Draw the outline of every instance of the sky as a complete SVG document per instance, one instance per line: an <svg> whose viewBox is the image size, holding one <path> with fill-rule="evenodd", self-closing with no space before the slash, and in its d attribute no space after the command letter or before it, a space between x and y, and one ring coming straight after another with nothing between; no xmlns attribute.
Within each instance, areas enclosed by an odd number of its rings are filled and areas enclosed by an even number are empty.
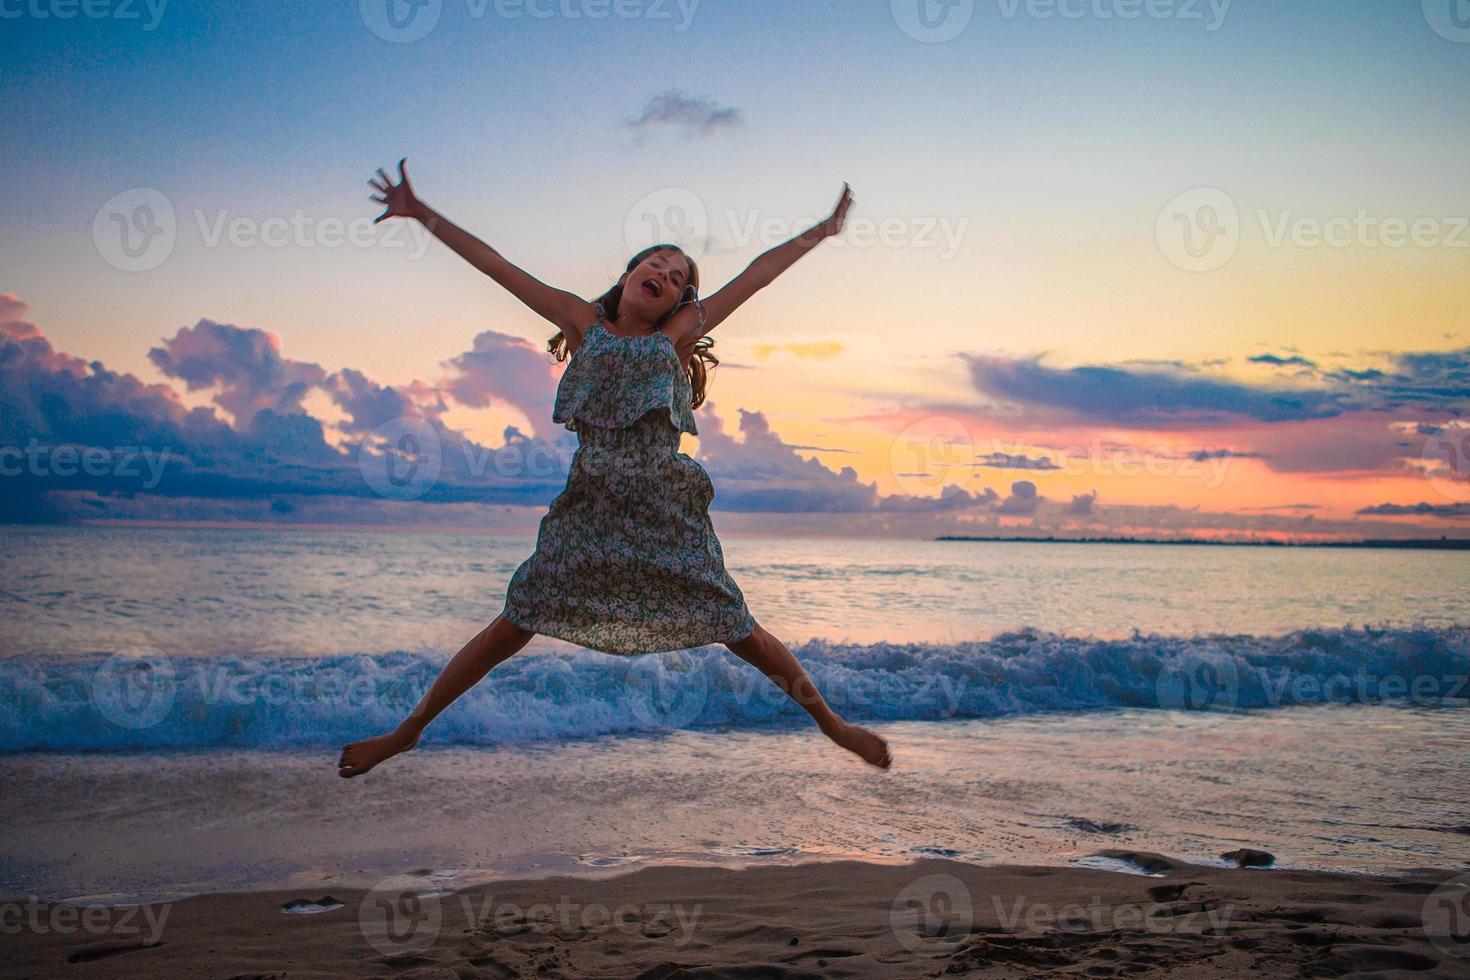
<svg viewBox="0 0 1470 980"><path fill-rule="evenodd" d="M560 368L544 351L553 328L409 222L375 224L367 177L404 157L419 196L540 279L590 298L601 294L642 245L675 240L699 261L707 296L764 251L828 214L846 180L856 196L844 234L807 255L712 333L720 360L687 448L715 477L717 521L728 528L863 535L1030 534L1302 539L1466 535L1470 512L1470 8L1463 0L1343 3L1338 0L392 0L310 2L0 0L0 115L7 138L0 206L0 519L531 526L564 480L569 435L549 419Z"/></svg>

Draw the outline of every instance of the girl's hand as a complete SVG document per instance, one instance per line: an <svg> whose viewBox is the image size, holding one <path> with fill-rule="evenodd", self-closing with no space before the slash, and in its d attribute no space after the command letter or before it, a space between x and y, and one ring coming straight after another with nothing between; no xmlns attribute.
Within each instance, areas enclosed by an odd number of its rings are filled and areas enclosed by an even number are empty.
<svg viewBox="0 0 1470 980"><path fill-rule="evenodd" d="M843 192L832 214L821 226L823 235L828 238L838 235L842 230L847 212L853 200L853 196L847 183L844 183Z"/></svg>
<svg viewBox="0 0 1470 980"><path fill-rule="evenodd" d="M382 168L378 168L376 176L367 182L379 193L370 198L375 201L384 204L386 208L383 214L374 219L375 224L389 217L413 217L421 206L412 189L404 167L406 157L399 162L399 172L400 182L394 186L390 177Z"/></svg>

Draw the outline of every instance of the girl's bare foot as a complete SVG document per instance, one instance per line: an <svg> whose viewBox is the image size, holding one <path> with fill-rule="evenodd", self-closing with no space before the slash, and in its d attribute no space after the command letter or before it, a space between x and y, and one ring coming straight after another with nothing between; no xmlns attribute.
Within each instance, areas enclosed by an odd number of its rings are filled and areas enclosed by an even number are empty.
<svg viewBox="0 0 1470 980"><path fill-rule="evenodd" d="M347 745L339 758L339 777L350 778L364 774L391 757L414 748L418 740L418 735L409 736L396 731Z"/></svg>
<svg viewBox="0 0 1470 980"><path fill-rule="evenodd" d="M835 743L856 754L869 764L882 769L890 769L892 758L887 743L883 738L861 727L844 722L839 722L836 727L826 733Z"/></svg>

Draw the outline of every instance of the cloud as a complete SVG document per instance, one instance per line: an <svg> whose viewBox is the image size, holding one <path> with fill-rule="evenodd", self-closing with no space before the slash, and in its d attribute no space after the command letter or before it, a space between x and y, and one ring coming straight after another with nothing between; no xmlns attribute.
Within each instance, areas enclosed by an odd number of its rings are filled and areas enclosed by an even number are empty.
<svg viewBox="0 0 1470 980"><path fill-rule="evenodd" d="M1251 451L1241 451L1223 448L1211 450L1203 449L1188 453L1189 460L1203 462L1213 459L1228 459L1233 458L1256 459L1265 458L1262 453Z"/></svg>
<svg viewBox="0 0 1470 980"><path fill-rule="evenodd" d="M523 338L488 330L475 336L471 349L444 363L451 373L444 385L454 400L467 407L482 408L498 403L504 403L520 411L538 434L549 435L557 380L550 358L544 349L539 350Z"/></svg>
<svg viewBox="0 0 1470 980"><path fill-rule="evenodd" d="M159 344L149 357L175 384L210 393L213 405L189 408L171 384L151 384L54 348L19 299L0 295L0 448L7 468L0 519L53 520L85 518L384 523L468 526L528 510L531 527L563 485L575 437L547 421L555 391L556 366L534 343L495 331L482 331L467 351L443 361L444 377L390 385L349 367L333 370L287 357L282 340L268 331L202 319ZM1012 533L1018 516L1030 531L1064 534L1206 534L1352 536L1422 533L1464 521L1464 505L1374 505L1352 521L1306 520L1302 513L1201 514L1197 508L1101 505L1095 492L1048 498L1031 480L1017 480L1004 496L992 488L945 487L937 497L882 494L848 465L835 470L806 453L842 450L784 442L762 412L740 409L735 431L727 431L709 403L699 411L699 455L717 485L713 508L724 524L760 514L761 527L821 528L820 533ZM1194 457L1257 456L1272 466L1403 466L1414 439L1442 438L1463 421L1401 419L1359 410L1331 419L1249 423L1241 438L1252 450L1200 447ZM404 446L397 429L382 426L407 419L419 423L416 435L441 448L439 477L420 499L391 501L377 495L358 466ZM117 470L70 477L44 464L81 447L141 449L158 459L160 479L151 483ZM540 428L531 434L509 425L494 446L482 443L444 423L452 407L514 406ZM1453 391L1463 367L1451 357L1399 361L1371 384ZM1044 473L1050 468L1041 455L990 453L980 465ZM13 476L17 453L31 453L42 466ZM307 406L323 404L323 395L340 413L318 419Z"/></svg>
<svg viewBox="0 0 1470 980"><path fill-rule="evenodd" d="M28 307L9 293L0 298L0 437L7 445L24 445L33 439L66 444L104 446L149 444L159 446L195 441L215 451L234 443L234 433L205 409L188 410L176 392L165 385L142 383L137 377L110 372L99 362L89 362L55 350L39 328L24 320Z"/></svg>
<svg viewBox="0 0 1470 980"><path fill-rule="evenodd" d="M142 495L138 481L107 472L72 480L41 464L36 471L7 478L7 517L43 518L82 514L157 518L295 520L343 513L370 523L377 512L405 521L403 501L379 499L358 464L404 450L402 428L412 422L413 445L436 447L439 475L414 506L545 505L562 489L576 438L550 419L556 387L555 364L525 339L489 330L475 336L471 349L443 362L447 374L439 380L386 385L351 367L333 371L286 356L281 338L268 331L201 319L149 351L152 364L190 390L211 392L213 407L187 409L177 391L165 384L150 385L54 349L15 296L0 296L0 394L5 440L10 450L35 444L42 460L61 446L144 447L164 458L163 477ZM835 471L797 451L844 451L783 442L762 413L740 410L738 432L728 434L708 403L699 413L699 453L720 487L713 507L736 512L858 513L883 511L940 512L992 504L997 495L949 488L939 498L883 497L849 466ZM539 430L531 435L507 426L498 445L486 446L443 422L451 406L480 408L498 404L515 407ZM306 409L313 392L324 394L342 415L327 422Z"/></svg>
<svg viewBox="0 0 1470 980"><path fill-rule="evenodd" d="M326 387L334 402L348 418L340 427L349 434L359 434L371 431L394 419L405 417L420 417L437 418L446 408L442 398L438 398L435 391L433 401L424 398L426 392L421 389L406 391L380 384L355 369L345 369L332 375Z"/></svg>
<svg viewBox="0 0 1470 980"><path fill-rule="evenodd" d="M1459 502L1447 504L1431 504L1427 502L1407 505L1385 503L1361 508L1356 512L1361 515L1384 516L1428 516L1444 518L1470 518L1470 502Z"/></svg>
<svg viewBox="0 0 1470 980"><path fill-rule="evenodd" d="M1437 352L1368 352L1352 363L1340 351L1330 368L1299 354L1260 354L1248 361L1295 367L1295 385L1241 381L1202 370L1204 364L1160 362L1054 367L1038 356L1018 358L962 353L974 390L986 400L963 409L942 406L947 414L968 414L981 422L1002 422L1010 432L1024 431L1043 446L1077 440L1090 429L1114 440L1120 430L1174 432L1207 438L1188 458L1196 462L1254 458L1276 473L1334 474L1343 480L1415 472L1435 449L1425 441L1443 436L1447 426L1470 417L1470 348ZM1222 437L1204 432L1213 429L1242 448L1212 448L1208 443Z"/></svg>
<svg viewBox="0 0 1470 980"><path fill-rule="evenodd" d="M676 88L651 97L638 116L627 121L627 127L641 133L660 127L678 130L690 136L704 137L723 129L735 128L743 124L742 114L737 109L718 106L708 100L687 96Z"/></svg>
<svg viewBox="0 0 1470 980"><path fill-rule="evenodd" d="M1322 509L1321 505L1308 503L1296 503L1290 504L1265 505L1241 508L1246 511L1266 512L1279 511L1316 510Z"/></svg>
<svg viewBox="0 0 1470 980"><path fill-rule="evenodd" d="M824 360L834 358L842 353L844 346L840 341L811 341L805 342L793 341L781 343L755 343L752 348L758 361L765 361L774 354L784 352L804 360Z"/></svg>
<svg viewBox="0 0 1470 980"><path fill-rule="evenodd" d="M1045 457L1029 457L1023 454L1012 454L996 451L979 458L973 465L979 467L1044 471L1061 469L1060 465Z"/></svg>
<svg viewBox="0 0 1470 980"><path fill-rule="evenodd" d="M1299 366L1313 369L1317 366L1315 362L1300 355L1294 354L1284 357L1270 353L1250 356L1247 360L1253 363L1269 364L1276 366Z"/></svg>
<svg viewBox="0 0 1470 980"><path fill-rule="evenodd" d="M699 457L717 484L716 506L726 510L749 511L856 512L878 508L877 486L860 482L851 466L834 472L817 460L800 458L794 446L782 442L761 412L739 409L738 440L726 431L711 402L706 402L696 415L699 434Z"/></svg>
<svg viewBox="0 0 1470 980"><path fill-rule="evenodd" d="M1470 413L1470 348L1443 352L1401 352L1381 355L1386 367L1336 367L1326 371L1305 357L1268 354L1249 358L1252 362L1303 367L1297 375L1307 382L1293 387L1249 383L1224 377L1210 377L1186 366L1139 369L1114 365L1088 365L1060 369L1042 363L1041 357L1018 358L964 354L975 389L983 395L1006 402L1037 419L1144 428L1175 428L1260 422L1272 425L1332 419L1353 412L1388 412L1407 409L1458 417Z"/></svg>
<svg viewBox="0 0 1470 980"><path fill-rule="evenodd" d="M1349 391L1369 408L1376 410L1409 410L1445 417L1460 417L1470 414L1470 348L1439 352L1403 352L1382 354L1385 366L1361 368L1341 367L1319 373L1322 382Z"/></svg>
<svg viewBox="0 0 1470 980"><path fill-rule="evenodd" d="M1408 472L1406 458L1418 459L1422 451L1422 442L1408 443L1382 413L1356 412L1328 421L1255 427L1248 435L1258 456L1271 471L1282 473L1334 473L1348 475Z"/></svg>
<svg viewBox="0 0 1470 980"><path fill-rule="evenodd" d="M422 498L430 502L476 501L541 504L551 499L565 480L566 447L507 428L501 446L487 447L442 423L447 397L440 386L419 380L404 386L384 385L351 368L336 372L283 356L280 338L267 331L202 320L151 350L150 361L191 390L212 390L214 405L228 414L228 422L212 408L187 408L169 385L152 384L54 350L39 328L25 321L26 305L8 294L0 300L0 430L9 462L25 461L6 474L4 516L43 519L64 509L55 494L84 495L99 512L109 511L127 493L129 515L166 519L179 513L207 514L209 501L255 502L272 514L292 514L299 509L280 497L354 497L385 504L365 479L359 461L395 448L372 434L374 429L394 420L421 420L424 434L442 450L441 476ZM460 360L465 369L452 380L484 402L493 396L510 404L535 405L538 399L535 382L521 375L496 390L484 357L487 345L481 342ZM84 473L50 462L90 446L122 459L143 453L165 459L161 478L148 487L119 467ZM325 423L304 409L306 395L321 390L343 411L337 446L327 443ZM547 405L555 387L545 370L540 402ZM131 499L141 488L148 490L144 503ZM239 514L238 507L221 505L223 512Z"/></svg>
<svg viewBox="0 0 1470 980"><path fill-rule="evenodd" d="M1035 514L1044 498L1039 495L1036 484L1025 480L1012 483L1011 494L995 507L996 513L1014 516L1029 516Z"/></svg>
<svg viewBox="0 0 1470 980"><path fill-rule="evenodd" d="M981 394L1019 405L1041 415L1100 424L1127 425L1142 428L1213 424L1247 419L1271 422L1327 418L1340 414L1346 407L1338 393L1318 390L1253 387L1242 383L1159 370L1139 371L1107 366L1084 366L1061 369L1042 364L1039 357L1020 359L965 354L973 384Z"/></svg>
<svg viewBox="0 0 1470 980"><path fill-rule="evenodd" d="M1082 516L1094 514L1094 506L1099 495L1095 490L1088 493L1074 496L1069 507L1069 514Z"/></svg>
<svg viewBox="0 0 1470 980"><path fill-rule="evenodd" d="M235 326L202 319L193 327L181 328L175 336L149 352L149 359L164 375L184 381L189 392L219 386L215 402L232 415L237 426L248 427L258 412L269 409L279 414L300 414L302 398L326 379L326 372L318 365L283 358L280 337L272 332Z"/></svg>
<svg viewBox="0 0 1470 980"><path fill-rule="evenodd" d="M996 491L988 487L980 492L970 492L956 485L943 486L939 498L932 498L903 495L884 496L880 501L879 509L886 512L899 512L909 514L934 514L967 510L992 506L1000 499Z"/></svg>

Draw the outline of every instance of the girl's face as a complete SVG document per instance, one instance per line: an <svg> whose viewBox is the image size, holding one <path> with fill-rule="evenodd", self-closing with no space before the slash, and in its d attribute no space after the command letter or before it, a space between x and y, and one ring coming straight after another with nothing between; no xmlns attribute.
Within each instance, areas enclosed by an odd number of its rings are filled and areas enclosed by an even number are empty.
<svg viewBox="0 0 1470 980"><path fill-rule="evenodd" d="M620 307L631 309L644 319L654 323L673 310L688 287L689 263L681 253L665 249L649 256L625 276Z"/></svg>

